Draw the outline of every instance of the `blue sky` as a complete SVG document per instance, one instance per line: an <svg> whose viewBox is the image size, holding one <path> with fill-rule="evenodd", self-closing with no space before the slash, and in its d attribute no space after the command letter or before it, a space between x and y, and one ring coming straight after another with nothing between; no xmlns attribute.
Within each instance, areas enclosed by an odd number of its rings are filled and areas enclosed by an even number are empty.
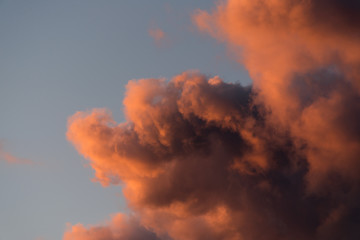
<svg viewBox="0 0 360 240"><path fill-rule="evenodd" d="M198 8L208 10L214 5L212 1L147 1L113 0L101 1L97 0L33 1L0 1L0 109L1 113L0 136L2 150L20 158L29 159L37 164L12 164L0 159L0 240L44 239L49 240L61 239L67 223L95 224L107 219L111 213L128 211L121 193L121 186L104 188L98 183L91 181L93 174L92 170L65 137L67 118L77 111L106 107L113 112L115 119L119 122L123 121L122 104L126 83L131 79L164 77L169 78L186 70L195 69L210 76L218 75L226 81L243 83L245 85L250 83L247 73L228 57L226 48L214 40L197 32L191 21L191 13ZM156 44L149 35L148 30L155 27L161 29L166 35L166 44Z"/></svg>

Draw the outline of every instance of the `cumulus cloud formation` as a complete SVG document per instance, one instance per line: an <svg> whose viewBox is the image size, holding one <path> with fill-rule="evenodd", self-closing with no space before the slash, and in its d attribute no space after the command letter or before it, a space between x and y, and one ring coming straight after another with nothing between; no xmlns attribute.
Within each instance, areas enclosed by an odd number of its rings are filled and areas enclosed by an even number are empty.
<svg viewBox="0 0 360 240"><path fill-rule="evenodd" d="M185 72L168 81L163 79L143 79L129 82L124 103L127 122L119 124L115 123L108 110L96 109L90 112L78 112L69 119L67 137L95 169L96 179L104 185L123 183L125 196L131 209L138 215L137 224L161 239L202 239L251 240L360 239L360 71L360 19L358 14L360 5L357 1L286 0L227 0L219 3L212 12L197 11L193 17L199 29L226 43L238 54L239 60L249 71L254 83L249 87L224 82L219 76L210 78L197 72ZM89 234L94 228L87 229L80 225L76 225L65 234L73 239L122 239L91 234L92 238L77 237L76 233ZM110 234L123 228L127 222L99 228L100 232Z"/></svg>
<svg viewBox="0 0 360 240"><path fill-rule="evenodd" d="M334 169L343 171L344 175L350 175L356 178L359 172L360 134L359 118L360 68L360 35L358 30L360 26L360 17L357 13L360 9L359 1L350 0L342 1L333 0L329 1L316 0L310 1L295 0L289 1L278 0L270 1L260 1L231 0L221 4L211 13L198 10L193 19L200 29L223 41L227 42L230 47L239 50L239 58L247 68L254 82L254 88L258 95L256 102L264 106L264 111L272 113L267 115L268 121L289 132L293 137L298 139L299 148L306 144L305 151L315 178L319 174L326 174ZM316 179L312 180L315 186Z"/></svg>

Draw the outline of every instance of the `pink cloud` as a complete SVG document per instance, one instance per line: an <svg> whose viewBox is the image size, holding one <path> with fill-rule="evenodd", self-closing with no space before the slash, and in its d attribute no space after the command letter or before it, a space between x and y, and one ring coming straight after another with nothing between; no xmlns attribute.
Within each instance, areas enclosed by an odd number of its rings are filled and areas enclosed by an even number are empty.
<svg viewBox="0 0 360 240"><path fill-rule="evenodd" d="M151 36L157 45L163 44L166 39L166 35L165 32L161 29L157 27L153 27L149 29L148 32L150 36L150 38Z"/></svg>
<svg viewBox="0 0 360 240"><path fill-rule="evenodd" d="M10 153L3 150L3 148L0 144L0 159L10 164L18 164L31 165L35 164L32 160L24 158L21 158L17 157Z"/></svg>
<svg viewBox="0 0 360 240"><path fill-rule="evenodd" d="M287 240L359 239L360 165L360 75L358 70L360 65L360 40L358 34L360 5L352 1L296 0L230 0L221 2L210 12L198 10L193 17L200 30L226 43L248 70L253 80L251 88L225 82L219 77L210 77L194 72L184 72L168 81L164 79L141 79L128 82L124 103L127 122L117 124L108 110L96 109L89 112L79 112L69 118L67 138L90 163L95 172L95 178L104 185L123 183L123 192L136 218L137 226L151 232L161 239L188 240L208 239ZM120 224L116 224L115 218L104 226L86 228L82 225L75 225L65 234L66 240L73 235L79 239L120 239L121 233L126 233L129 220L124 221L120 214ZM153 31L155 41L164 39L162 32Z"/></svg>
<svg viewBox="0 0 360 240"><path fill-rule="evenodd" d="M149 240L157 240L159 239L156 234L149 230L141 226L138 221L135 217L128 217L122 214L115 214L111 219L105 226L97 225L99 226L90 226L86 228L81 224L77 224L72 226L70 225L64 235L63 240L98 240L102 239L111 240L140 240L144 239Z"/></svg>

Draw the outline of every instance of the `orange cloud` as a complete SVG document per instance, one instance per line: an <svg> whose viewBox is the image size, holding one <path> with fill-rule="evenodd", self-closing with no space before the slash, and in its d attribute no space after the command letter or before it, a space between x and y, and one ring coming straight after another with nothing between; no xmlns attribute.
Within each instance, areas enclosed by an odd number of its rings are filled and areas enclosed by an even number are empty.
<svg viewBox="0 0 360 240"><path fill-rule="evenodd" d="M159 28L155 27L148 29L149 36L153 38L156 44L161 44L165 40L166 36L165 32Z"/></svg>
<svg viewBox="0 0 360 240"><path fill-rule="evenodd" d="M25 158L19 158L15 156L10 153L3 150L1 144L0 147L0 159L10 164L20 164L31 165L36 164L33 161Z"/></svg>
<svg viewBox="0 0 360 240"><path fill-rule="evenodd" d="M357 32L360 20L357 12L360 8L359 4L354 1L291 1L276 0L272 1L240 1L231 0L220 3L214 11L210 13L199 10L194 16L194 21L201 30L229 44L230 48L239 49L239 59L247 67L254 82L254 88L258 95L255 100L264 106L265 111L273 113L266 116L269 122L286 131L290 131L293 136L299 139L300 149L306 143L305 152L314 172L309 174L313 176L328 172L332 169L342 170L344 175L350 174L356 179L360 166L357 159L360 153L359 137L349 131L343 131L342 126L346 121L350 121L351 128L356 132L360 129L356 123L360 120L358 114L348 114L359 112L358 100L360 91L360 75L358 70L360 65L360 39ZM320 139L326 139L330 142L326 144ZM314 185L316 180L311 176ZM336 119L344 119L343 123Z"/></svg>
<svg viewBox="0 0 360 240"><path fill-rule="evenodd" d="M224 42L238 54L239 61L248 69L254 83L250 88L225 82L218 77L209 78L196 72L185 72L168 81L164 79L143 79L128 82L124 103L127 122L116 124L109 111L102 109L77 113L69 119L67 137L94 168L96 177L103 185L124 183L124 194L132 210L137 214L139 223L144 228L149 229L161 239L223 239L227 240L240 239L294 240L313 239L359 239L360 159L360 62L359 15L360 5L354 1L323 0L293 1L277 0L230 0L220 2L212 12L198 10L194 16L194 21L201 30ZM111 222L106 227L85 229L81 224L69 231L85 233L101 230L93 239L114 238L111 233L120 228Z"/></svg>
<svg viewBox="0 0 360 240"><path fill-rule="evenodd" d="M159 239L154 233L143 227L139 223L134 217L128 217L122 214L117 214L112 217L111 221L107 222L107 226L91 226L87 229L81 224L77 224L69 227L65 233L63 239L66 240L97 240L101 239L112 240L120 240L139 239L155 240Z"/></svg>
<svg viewBox="0 0 360 240"><path fill-rule="evenodd" d="M127 123L116 124L108 111L99 109L86 113L77 113L69 119L67 137L77 148L80 153L90 160L90 164L96 170L96 178L105 185L123 183L125 196L130 206L139 216L144 227L151 229L159 236L168 236L172 239L235 239L260 238L278 232L279 228L271 219L276 219L286 222L288 228L303 236L310 236L311 223L294 217L300 214L305 220L307 215L316 218L318 213L307 207L315 203L312 199L306 197L303 179L307 169L306 161L292 151L290 138L280 135L273 135L273 130L265 127L265 123L252 101L251 88L224 82L218 77L208 79L204 75L188 72L174 77L170 82L160 79L145 79L129 82L124 103ZM274 205L283 206L288 199L278 198L279 191L287 194L301 210L285 208L273 208ZM263 232L254 232L255 225L263 224ZM268 212L268 217L261 216L264 211ZM261 202L265 195L269 202ZM289 146L284 146L284 142L290 142Z"/></svg>

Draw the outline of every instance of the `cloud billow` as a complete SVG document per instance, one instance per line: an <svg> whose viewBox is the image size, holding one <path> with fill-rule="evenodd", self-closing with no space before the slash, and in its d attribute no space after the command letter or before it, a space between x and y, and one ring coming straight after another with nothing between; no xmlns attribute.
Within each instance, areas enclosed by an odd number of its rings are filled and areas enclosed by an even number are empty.
<svg viewBox="0 0 360 240"><path fill-rule="evenodd" d="M359 183L360 161L360 75L358 70L360 65L360 40L357 32L360 22L355 10L360 7L355 1L264 1L231 0L219 3L213 12L196 11L194 21L200 29L225 42L239 54L239 59L249 71L254 83L249 87L224 82L217 76L210 78L195 72L185 72L168 81L161 79L143 79L129 82L124 102L127 121L120 124L114 123L108 110L98 109L85 113L80 111L70 118L67 137L90 162L95 171L96 179L105 185L123 183L125 196L131 209L136 213L138 223L161 239L244 239L248 240L257 239L358 239L360 235L360 194ZM75 231L70 230L66 234L70 238Z"/></svg>

